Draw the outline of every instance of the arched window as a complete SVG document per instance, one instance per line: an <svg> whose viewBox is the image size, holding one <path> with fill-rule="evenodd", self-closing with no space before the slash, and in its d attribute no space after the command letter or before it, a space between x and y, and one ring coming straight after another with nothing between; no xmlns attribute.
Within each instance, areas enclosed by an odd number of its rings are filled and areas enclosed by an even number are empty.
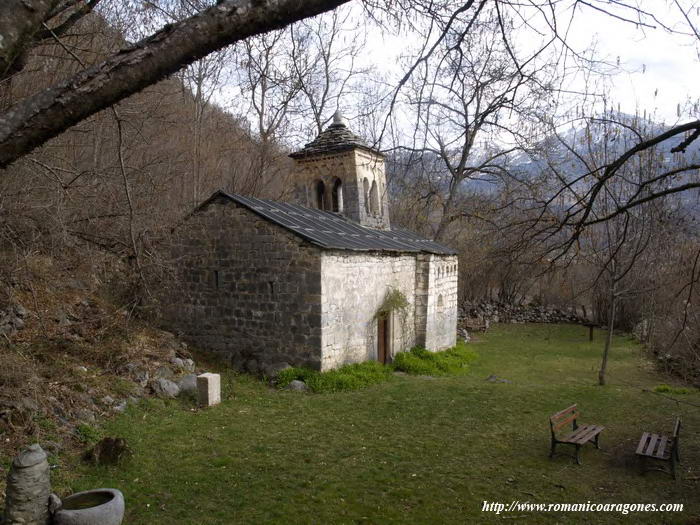
<svg viewBox="0 0 700 525"><path fill-rule="evenodd" d="M444 303L443 296L441 295L439 295L437 301L437 309L439 313L443 312L444 307Z"/></svg>
<svg viewBox="0 0 700 525"><path fill-rule="evenodd" d="M370 192L370 210L372 215L379 215L379 202L378 191L376 181L373 181Z"/></svg>
<svg viewBox="0 0 700 525"><path fill-rule="evenodd" d="M340 179L336 178L332 188L332 211L337 212L343 212L343 204L342 183Z"/></svg>
<svg viewBox="0 0 700 525"><path fill-rule="evenodd" d="M363 182L364 200L364 204L366 213L369 214L370 210L369 205L369 183L367 178L364 178Z"/></svg>
<svg viewBox="0 0 700 525"><path fill-rule="evenodd" d="M315 184L315 204L317 208L322 210L324 209L325 193L325 185L322 180L318 180Z"/></svg>

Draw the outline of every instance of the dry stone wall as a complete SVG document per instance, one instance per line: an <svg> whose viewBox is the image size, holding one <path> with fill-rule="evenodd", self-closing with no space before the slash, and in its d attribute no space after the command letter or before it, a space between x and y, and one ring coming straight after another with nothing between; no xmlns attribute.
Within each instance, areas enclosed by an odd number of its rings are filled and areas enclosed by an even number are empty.
<svg viewBox="0 0 700 525"><path fill-rule="evenodd" d="M567 323L586 324L590 322L573 309L566 309L553 306L531 305L514 305L505 303L484 301L479 303L465 302L460 305L459 310L460 321L464 326L483 324L485 320L491 323Z"/></svg>

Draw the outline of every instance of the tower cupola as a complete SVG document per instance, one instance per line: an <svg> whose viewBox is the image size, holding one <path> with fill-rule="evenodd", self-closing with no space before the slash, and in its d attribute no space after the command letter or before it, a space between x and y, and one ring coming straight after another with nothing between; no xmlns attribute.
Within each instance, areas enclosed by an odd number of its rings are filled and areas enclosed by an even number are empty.
<svg viewBox="0 0 700 525"><path fill-rule="evenodd" d="M296 162L293 178L295 189L295 199L297 203L306 206L340 213L364 226L387 230L390 229L384 155L379 151L369 146L364 140L349 129L347 121L340 111L336 111L330 125L302 149L289 155Z"/></svg>

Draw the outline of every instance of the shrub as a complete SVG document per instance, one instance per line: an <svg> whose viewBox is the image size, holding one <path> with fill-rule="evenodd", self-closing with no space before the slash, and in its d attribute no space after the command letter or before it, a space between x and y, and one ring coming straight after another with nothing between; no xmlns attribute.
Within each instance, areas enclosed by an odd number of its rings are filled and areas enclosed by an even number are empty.
<svg viewBox="0 0 700 525"><path fill-rule="evenodd" d="M681 387L672 387L666 384L661 384L654 387L653 391L658 393L681 394L689 394L693 392L693 390L689 388Z"/></svg>
<svg viewBox="0 0 700 525"><path fill-rule="evenodd" d="M377 319L390 314L395 311L403 313L404 315L409 305L408 301L404 294L399 290L392 288L390 288L387 292L383 301L374 316L375 319Z"/></svg>
<svg viewBox="0 0 700 525"><path fill-rule="evenodd" d="M439 352L431 352L419 347L416 347L407 352L403 352L396 355L394 359L394 369L415 375L430 375L434 376L453 375L464 374L468 369L468 364L474 360L476 356L475 352L467 347L465 343L460 341L456 346L447 350Z"/></svg>
<svg viewBox="0 0 700 525"><path fill-rule="evenodd" d="M89 444L93 444L100 440L101 434L100 430L93 426L83 423L79 423L76 427L75 431L78 438L82 443Z"/></svg>
<svg viewBox="0 0 700 525"><path fill-rule="evenodd" d="M315 392L335 392L360 389L375 384L387 381L392 377L392 368L373 361L347 365L338 369L329 371L325 373L319 373L312 377L308 383L311 390Z"/></svg>
<svg viewBox="0 0 700 525"><path fill-rule="evenodd" d="M281 388L286 387L292 380L300 380L305 382L311 391L319 393L324 392L334 392L356 390L391 379L392 369L377 362L364 362L344 366L340 368L323 373L305 368L292 368L284 370L277 376L277 386Z"/></svg>
<svg viewBox="0 0 700 525"><path fill-rule="evenodd" d="M436 364L422 354L427 351L421 348L417 347L407 352L401 352L395 356L393 365L395 369L409 374L418 375L436 375Z"/></svg>
<svg viewBox="0 0 700 525"><path fill-rule="evenodd" d="M319 373L310 369L298 367L292 367L280 371L276 378L276 385L280 388L285 387L294 380L304 381L306 383L312 375Z"/></svg>
<svg viewBox="0 0 700 525"><path fill-rule="evenodd" d="M466 346L465 342L459 342L455 347L439 352L431 352L422 348L416 347L407 352L398 353L395 357L393 365L384 365L374 361L346 365L337 369L321 373L307 368L294 367L281 371L277 377L276 383L279 388L285 388L292 380L299 380L305 382L311 391L318 393L327 392L337 392L355 390L390 380L395 369L414 375L428 375L439 376L464 374L468 369L468 363L474 360L476 354Z"/></svg>

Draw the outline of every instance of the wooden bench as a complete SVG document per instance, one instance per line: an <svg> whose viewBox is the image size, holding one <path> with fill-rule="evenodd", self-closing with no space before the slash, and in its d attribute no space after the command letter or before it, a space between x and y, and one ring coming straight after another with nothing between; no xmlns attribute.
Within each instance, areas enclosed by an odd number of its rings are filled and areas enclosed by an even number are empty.
<svg viewBox="0 0 700 525"><path fill-rule="evenodd" d="M464 326L467 331L471 333L476 332L485 332L490 328L490 323L488 319L480 317L469 317L464 320Z"/></svg>
<svg viewBox="0 0 700 525"><path fill-rule="evenodd" d="M599 435L605 428L597 425L579 425L578 420L579 414L576 403L550 417L551 442L550 459L555 455L555 449L558 444L575 445L575 459L577 464L581 465L580 456L580 448L587 443L593 442L596 448L600 449L599 442ZM572 432L567 432L560 430L570 423L572 424Z"/></svg>
<svg viewBox="0 0 700 525"><path fill-rule="evenodd" d="M673 433L671 437L644 432L641 437L635 454L640 458L642 473L652 470L660 470L671 474L677 480L677 474L676 465L680 462L679 447L679 435L681 426L681 422L680 418L676 418ZM670 463L670 472L663 468L647 467L647 458Z"/></svg>

